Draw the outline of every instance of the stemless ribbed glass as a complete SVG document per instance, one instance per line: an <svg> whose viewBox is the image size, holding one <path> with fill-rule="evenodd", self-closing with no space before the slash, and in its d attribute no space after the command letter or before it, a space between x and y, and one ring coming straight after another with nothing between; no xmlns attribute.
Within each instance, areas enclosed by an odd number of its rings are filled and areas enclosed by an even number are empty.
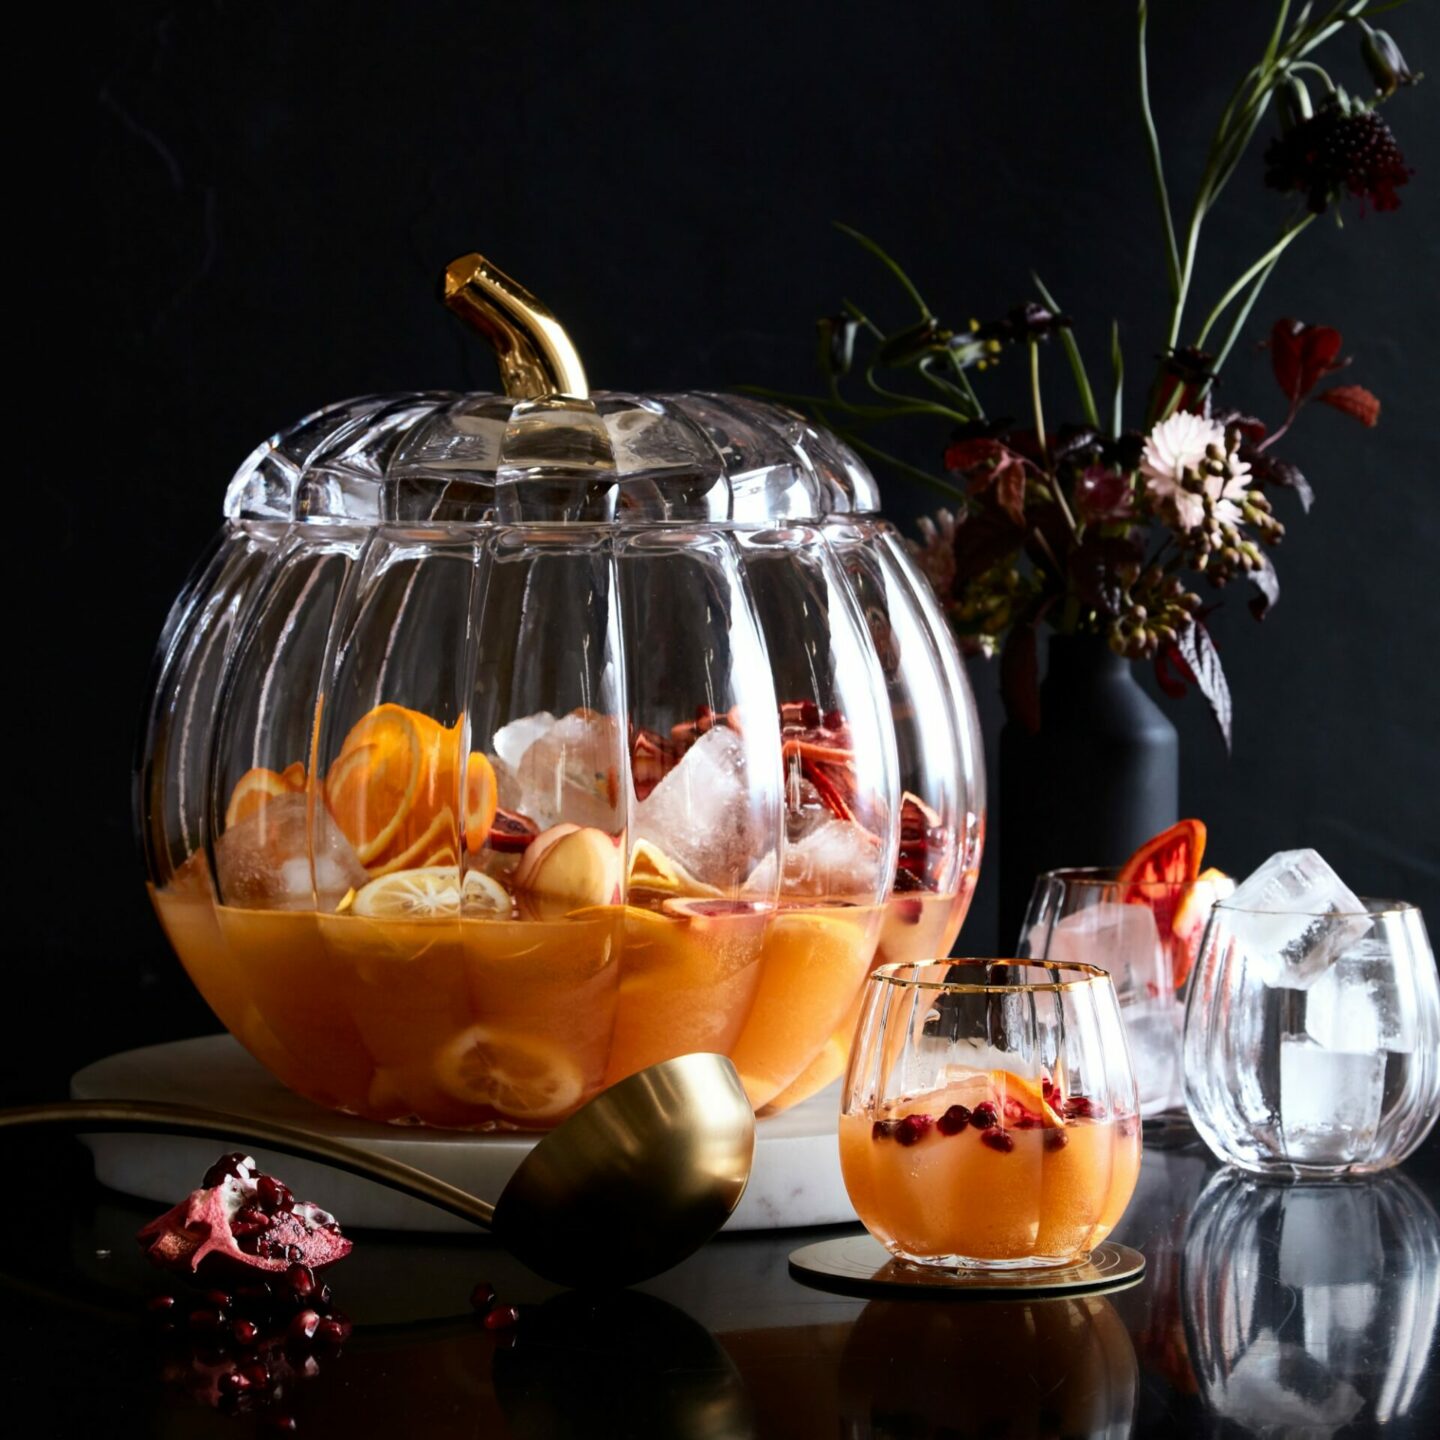
<svg viewBox="0 0 1440 1440"><path fill-rule="evenodd" d="M1174 1112L1183 1116L1181 1052L1185 988L1214 895L1206 882L1120 881L1117 868L1085 867L1052 870L1036 878L1017 949L1022 956L1096 965L1110 973L1125 1024L1140 1095L1141 1113L1146 1119Z"/></svg>
<svg viewBox="0 0 1440 1440"><path fill-rule="evenodd" d="M1183 1253L1183 1288L1191 1364L1210 1413L1236 1424L1236 1433L1307 1437L1380 1433L1422 1419L1415 1406L1431 1373L1440 1307L1440 1220L1420 1189L1399 1173L1361 1185L1280 1185L1230 1171L1217 1173L1189 1217Z"/></svg>
<svg viewBox="0 0 1440 1440"><path fill-rule="evenodd" d="M1005 1269L1059 1266L1083 1260L1117 1223L1135 1187L1141 1154L1138 1096L1110 977L1094 967L1013 960L968 960L882 966L871 975L845 1085L840 1126L841 1166L850 1199L868 1230L902 1260L930 1266Z"/></svg>
<svg viewBox="0 0 1440 1440"><path fill-rule="evenodd" d="M1363 899L1364 911L1313 913L1260 911L1222 902L1213 908L1189 996L1184 1037L1185 1095L1196 1129L1219 1158L1256 1173L1314 1179L1379 1170L1398 1163L1419 1147L1440 1114L1440 995L1434 954L1419 909L1403 902Z"/></svg>

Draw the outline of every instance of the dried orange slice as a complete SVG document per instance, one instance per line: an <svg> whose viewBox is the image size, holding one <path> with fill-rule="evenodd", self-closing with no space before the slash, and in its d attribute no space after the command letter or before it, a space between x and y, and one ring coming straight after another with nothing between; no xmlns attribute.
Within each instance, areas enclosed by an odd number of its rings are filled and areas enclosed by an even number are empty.
<svg viewBox="0 0 1440 1440"><path fill-rule="evenodd" d="M433 1073L438 1085L456 1099L471 1105L488 1107L513 1120L536 1122L556 1119L575 1107L584 1093L584 1079L580 1068L560 1046L532 1036L502 1033L480 1024L459 1033L435 1058Z"/></svg>
<svg viewBox="0 0 1440 1440"><path fill-rule="evenodd" d="M371 865L396 838L415 805L424 773L424 747L413 713L394 705L384 705L368 713L348 734L324 784L327 804L364 865Z"/></svg>
<svg viewBox="0 0 1440 1440"><path fill-rule="evenodd" d="M305 771L302 764L295 762L282 773L262 767L253 768L243 774L232 791L225 815L225 823L227 828L259 813L269 799L305 790Z"/></svg>

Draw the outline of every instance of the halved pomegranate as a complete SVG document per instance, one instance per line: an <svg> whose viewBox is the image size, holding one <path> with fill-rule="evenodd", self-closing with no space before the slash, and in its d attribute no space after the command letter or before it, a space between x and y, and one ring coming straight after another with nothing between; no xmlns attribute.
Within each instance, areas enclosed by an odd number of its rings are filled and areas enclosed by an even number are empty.
<svg viewBox="0 0 1440 1440"><path fill-rule="evenodd" d="M207 1173L200 1189L140 1230L136 1236L155 1265L193 1276L204 1266L206 1274L243 1274L247 1271L286 1272L298 1264L312 1271L341 1260L352 1250L352 1242L342 1234L334 1216L313 1203L295 1200L288 1188L271 1176L260 1174L251 1156L235 1153L221 1158Z"/></svg>

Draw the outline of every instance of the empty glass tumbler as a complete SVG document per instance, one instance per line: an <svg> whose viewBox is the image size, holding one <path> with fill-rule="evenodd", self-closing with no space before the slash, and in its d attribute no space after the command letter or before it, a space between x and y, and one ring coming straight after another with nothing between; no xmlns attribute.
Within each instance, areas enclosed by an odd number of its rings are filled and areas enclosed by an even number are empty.
<svg viewBox="0 0 1440 1440"><path fill-rule="evenodd" d="M1253 1172L1296 1178L1321 1178L1380 1170L1401 1161L1418 1147L1435 1123L1440 1102L1440 988L1431 944L1418 908L1401 902L1361 899L1361 911L1300 912L1246 909L1224 901L1213 907L1188 1000L1184 1041L1185 1095L1196 1129L1219 1158Z"/></svg>

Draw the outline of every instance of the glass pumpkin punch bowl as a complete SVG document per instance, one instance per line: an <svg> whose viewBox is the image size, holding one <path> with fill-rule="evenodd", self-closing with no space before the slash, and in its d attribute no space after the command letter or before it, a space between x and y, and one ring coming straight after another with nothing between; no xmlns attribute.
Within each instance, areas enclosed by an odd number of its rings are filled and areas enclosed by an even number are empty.
<svg viewBox="0 0 1440 1440"><path fill-rule="evenodd" d="M447 271L446 301L494 343L507 394L412 393L347 401L316 413L258 447L229 486L222 532L174 605L163 632L137 778L137 808L154 904L175 952L220 1020L282 1083L316 1102L379 1121L481 1130L549 1128L617 1079L681 1052L718 1051L731 1056L758 1112L785 1109L842 1073L863 981L873 965L947 954L972 894L983 837L983 774L973 700L944 620L878 507L870 474L841 442L783 409L734 395L591 393L562 329L522 288L472 255Z"/></svg>

